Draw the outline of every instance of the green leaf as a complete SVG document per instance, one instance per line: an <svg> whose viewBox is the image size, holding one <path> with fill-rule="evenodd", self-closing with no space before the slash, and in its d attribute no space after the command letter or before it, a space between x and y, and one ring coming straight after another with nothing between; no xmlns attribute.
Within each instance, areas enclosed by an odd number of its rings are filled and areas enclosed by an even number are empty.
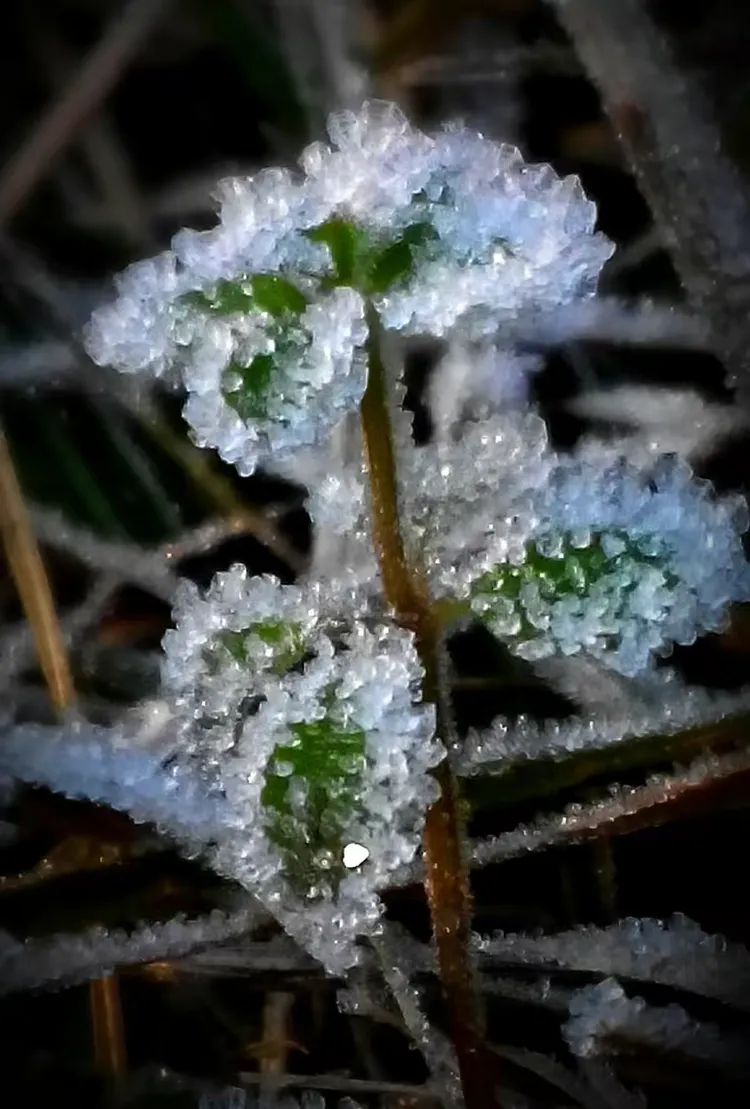
<svg viewBox="0 0 750 1109"><path fill-rule="evenodd" d="M262 310L277 319L290 315L300 316L308 304L303 293L289 280L277 274L258 274L251 277L240 277L234 281L220 279L209 293L198 291L185 294L184 300L198 309L220 315L246 314L252 311Z"/></svg>
<svg viewBox="0 0 750 1109"><path fill-rule="evenodd" d="M239 377L239 383L226 388L224 395L228 405L234 409L243 421L262 419L266 417L271 381L275 366L275 358L273 354L259 354L252 359L248 366L244 367L233 361L224 372L224 381L231 381Z"/></svg>
<svg viewBox="0 0 750 1109"><path fill-rule="evenodd" d="M350 285L365 294L382 293L410 274L414 266L415 251L426 243L437 239L437 234L428 220L420 221L406 228L398 238L384 244L374 242L365 231L349 221L336 216L306 233L310 239L328 245L334 269L334 285Z"/></svg>
<svg viewBox="0 0 750 1109"><path fill-rule="evenodd" d="M383 293L410 275L414 269L415 251L426 243L437 240L438 236L432 225L426 221L421 221L406 228L400 238L374 253L370 262L367 278L367 292L372 293Z"/></svg>
<svg viewBox="0 0 750 1109"><path fill-rule="evenodd" d="M198 291L185 294L184 298L185 302L196 308L219 315L225 315L244 314L252 310L255 306L252 288L248 287L248 283L246 277L236 281L220 280L210 292L204 292Z"/></svg>
<svg viewBox="0 0 750 1109"><path fill-rule="evenodd" d="M307 305L307 301L303 293L290 281L276 274L257 274L251 280L252 294L255 305L259 308L267 312L275 318L281 318L288 314L300 316L304 311Z"/></svg>
<svg viewBox="0 0 750 1109"><path fill-rule="evenodd" d="M357 287L361 278L362 264L368 253L369 243L367 234L351 222L341 218L334 217L305 233L311 240L326 245L330 253L337 284Z"/></svg>
<svg viewBox="0 0 750 1109"><path fill-rule="evenodd" d="M291 724L292 742L276 747L266 770L262 800L267 835L282 854L285 877L303 897L323 885L335 891L345 871L342 856L347 840L346 829L360 813L359 796L365 760L365 732L355 727L346 728L326 717L321 720Z"/></svg>
<svg viewBox="0 0 750 1109"><path fill-rule="evenodd" d="M219 640L233 658L241 664L246 664L251 660L249 652L249 639L254 636L267 646L272 648L273 659L269 668L280 675L286 673L305 657L306 649L301 626L297 623L278 620L269 620L252 624L240 631L225 631L220 634Z"/></svg>

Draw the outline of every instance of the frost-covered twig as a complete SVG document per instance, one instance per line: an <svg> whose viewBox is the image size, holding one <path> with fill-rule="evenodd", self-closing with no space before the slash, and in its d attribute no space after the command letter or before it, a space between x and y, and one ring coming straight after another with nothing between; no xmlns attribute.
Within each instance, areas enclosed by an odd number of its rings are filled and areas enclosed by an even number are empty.
<svg viewBox="0 0 750 1109"><path fill-rule="evenodd" d="M180 915L165 923L142 924L130 932L97 926L84 933L58 935L21 941L6 933L0 933L0 993L10 993L54 984L67 986L110 974L119 967L184 956L194 948L216 943L246 933L267 922L269 916L253 898L244 898L239 906L227 912L216 910L204 917L192 920Z"/></svg>
<svg viewBox="0 0 750 1109"><path fill-rule="evenodd" d="M167 564L161 551L139 547L133 543L122 544L104 539L71 522L57 511L36 507L30 513L33 527L39 541L74 557L89 569L115 576L122 582L138 586L145 591L169 603L173 600L179 579Z"/></svg>
<svg viewBox="0 0 750 1109"><path fill-rule="evenodd" d="M750 953L739 944L731 943L722 936L705 934L698 925L679 914L666 923L658 920L627 918L607 928L583 927L559 934L538 936L501 934L490 937L476 937L476 949L482 961L487 960L494 964L567 969L653 982L724 1001L742 1009L750 1010Z"/></svg>
<svg viewBox="0 0 750 1109"><path fill-rule="evenodd" d="M167 736L140 746L138 736L126 727L107 729L85 724L73 724L63 727L23 724L5 731L0 741L0 777L44 786L73 797L99 802L129 814L137 821L155 824L200 853L222 826L222 802L207 791L205 782L187 767L168 763L174 752L174 742ZM164 728L163 710L157 709L159 731Z"/></svg>
<svg viewBox="0 0 750 1109"><path fill-rule="evenodd" d="M709 350L711 345L711 335L708 325L700 316L687 312L683 307L650 301L627 302L616 297L600 297L563 306L555 311L520 317L513 326L513 330L520 340L532 345L561 346L576 342L619 344L628 346L663 347L687 350Z"/></svg>
<svg viewBox="0 0 750 1109"><path fill-rule="evenodd" d="M644 1102L634 1095L631 1099L616 1083L617 1092L622 1094L622 1098L616 1102L604 1095L587 1081L585 1076L575 1075L555 1059L536 1051L505 1045L493 1048L498 1054L519 1066L530 1071L547 1083L566 1094L585 1109L645 1109Z"/></svg>
<svg viewBox="0 0 750 1109"><path fill-rule="evenodd" d="M726 359L731 377L745 389L748 384L747 332L748 282L750 275L750 204L739 174L721 149L720 135L696 87L696 80L680 73L661 34L648 15L643 0L625 0L604 4L596 0L551 0L597 86L638 181L652 209L681 278L696 310L705 314L710 321L715 349Z"/></svg>
<svg viewBox="0 0 750 1109"><path fill-rule="evenodd" d="M439 1088L443 1090L448 1103L457 1107L463 1103L459 1073L459 1063L451 1044L428 1020L423 1010L419 993L410 981L407 965L394 934L386 933L373 942L379 958L383 974L401 1013L407 1030L422 1053Z"/></svg>
<svg viewBox="0 0 750 1109"><path fill-rule="evenodd" d="M522 824L510 831L474 843L472 849L472 866L481 866L506 860L527 853L569 843L581 842L603 835L617 835L624 831L634 831L669 819L669 809L672 804L687 798L693 792L701 792L713 783L750 769L750 753L744 751L725 755L700 757L686 768L676 768L674 774L661 774L650 777L643 786L611 785L607 796L593 803L571 803L562 813L541 816L529 824Z"/></svg>
<svg viewBox="0 0 750 1109"><path fill-rule="evenodd" d="M96 622L113 593L121 583L119 578L105 573L92 586L82 601L60 617L59 622L64 644L68 648L80 633L89 628ZM35 647L32 633L28 624L21 624L11 628L0 637L0 690L13 685L21 672L32 664L35 656Z"/></svg>
<svg viewBox="0 0 750 1109"><path fill-rule="evenodd" d="M515 762L536 759L560 759L580 751L602 749L639 736L656 735L674 735L687 728L697 727L727 717L746 712L750 704L750 691L714 694L695 687L687 688L672 675L666 674L658 679L636 684L636 694L640 691L644 699L642 705L635 704L630 711L618 712L609 717L601 713L591 717L576 716L562 721L550 721L540 724L524 717L512 724L499 720L487 731L471 731L455 763L460 774L467 775L502 769Z"/></svg>

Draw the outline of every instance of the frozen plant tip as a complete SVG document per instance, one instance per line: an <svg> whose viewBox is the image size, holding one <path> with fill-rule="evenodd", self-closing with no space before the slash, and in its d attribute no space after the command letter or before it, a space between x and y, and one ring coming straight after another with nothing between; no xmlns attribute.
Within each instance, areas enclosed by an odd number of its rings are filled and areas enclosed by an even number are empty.
<svg viewBox="0 0 750 1109"><path fill-rule="evenodd" d="M594 230L595 206L584 197L577 177L559 179L548 166L528 166L514 147L497 144L468 129L453 126L431 137L413 128L396 106L372 100L359 111L334 114L328 124L330 144L315 143L301 155L301 175L273 169L251 178L224 181L219 193L220 223L211 232L181 232L163 256L133 266L117 280L117 299L94 314L85 339L92 358L126 372L176 373L189 394L184 413L200 444L214 447L245 474L264 462L280 462L301 447L322 441L345 411L356 407L364 392L368 309L386 329L413 334L450 335L459 324L463 336L491 334L523 307L550 308L591 293L612 246Z"/></svg>

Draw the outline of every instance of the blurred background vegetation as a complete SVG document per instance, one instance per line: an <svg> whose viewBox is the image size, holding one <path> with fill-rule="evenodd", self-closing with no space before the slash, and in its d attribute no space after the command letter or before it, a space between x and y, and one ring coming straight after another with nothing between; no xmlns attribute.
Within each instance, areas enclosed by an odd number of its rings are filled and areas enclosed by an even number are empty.
<svg viewBox="0 0 750 1109"><path fill-rule="evenodd" d="M649 296L680 307L683 296L671 263L576 53L542 0L384 0L367 4L344 0L5 0L0 17L0 425L10 451L0 454L6 527L24 530L17 513L27 513L41 552L70 662L68 690L49 698L26 618L44 635L45 610L19 597L18 574L34 587L34 545L0 553L0 693L5 721L52 720L71 693L88 718L104 722L157 689L159 642L169 623L169 583L151 581L140 551L162 551L166 571L203 583L235 561L291 579L304 568L312 536L301 491L265 474L246 480L189 442L176 396L137 385L89 363L78 336L92 306L109 293L113 272L164 247L179 227L213 225L212 187L220 177L293 162L302 144L320 135L326 112L367 92L395 98L424 125L457 116L582 180L599 205L601 226L622 248L604 279L607 293L628 300ZM298 961L247 974L231 948L211 963L148 964L118 978L129 1075L116 1090L129 1104L147 1104L157 1067L222 1084L243 1071L335 1076L355 1098L406 1103L397 1085L424 1078L423 1065L394 1022L345 1017L336 1009L334 984ZM475 874L476 927L530 930L684 912L707 929L750 943L750 925L741 894L750 835L746 771L607 828L592 841L486 868ZM20 937L202 913L223 902L225 887L195 864L149 846L125 818L36 790L12 797L0 828L0 925ZM122 1060L98 1051L88 986L59 992L14 996L1 1001L5 1104L102 1103L104 1069L124 1070ZM658 406L659 389L689 387L708 405L728 402L721 363L693 340L652 343L599 337L550 349L536 396L558 447L570 448L588 426L570 401L593 385L648 385L648 404ZM649 774L744 738L744 722L610 754L521 772L498 785L478 780L471 795L473 834L498 833L546 808L601 795L612 781L639 783ZM659 1L651 6L682 63L699 72L738 166L750 165L750 18L744 4ZM455 698L462 727L486 725L498 713L565 717L576 702L511 663L492 641L472 632L454 640ZM748 617L739 611L730 632L675 653L688 680L730 690L748 682ZM653 1092L653 1105L699 1105L710 1095L747 1104L715 1074L640 1057L624 1065ZM540 1009L492 997L488 1023L497 1042L548 1049L557 1034ZM723 488L748 487L748 436L741 427L703 457L699 470ZM409 357L409 397L420 437L429 435L429 415L420 399L437 352L416 346ZM421 889L390 897L391 915L426 939L427 917ZM190 1097L176 1085L169 1092L175 1103Z"/></svg>

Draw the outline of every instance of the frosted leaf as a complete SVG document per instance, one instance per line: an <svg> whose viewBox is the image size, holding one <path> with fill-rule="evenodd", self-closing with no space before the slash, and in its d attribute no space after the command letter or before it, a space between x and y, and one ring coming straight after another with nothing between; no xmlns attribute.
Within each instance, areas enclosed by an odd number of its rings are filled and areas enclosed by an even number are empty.
<svg viewBox="0 0 750 1109"><path fill-rule="evenodd" d="M253 314L238 315L233 321L207 320L193 346L193 358L182 374L190 394L183 412L200 445L215 447L226 461L234 463L242 474L250 474L262 461L281 460L302 447L319 443L349 409L357 406L364 392L366 373L362 348L365 340L364 307L360 297L353 289L339 288L309 306L295 319L278 321Z"/></svg>
<svg viewBox="0 0 750 1109"><path fill-rule="evenodd" d="M594 231L595 207L584 195L577 177L559 178L549 166L527 165L515 147L496 143L467 128L451 127L435 137L430 157L432 164L426 180L412 200L409 223L418 215L433 225L439 240L403 288L392 290L381 299L380 308L385 326L410 333L447 334L458 321L474 336L495 333L500 319L510 319L527 308L555 307L594 292L599 272L612 251L612 244Z"/></svg>
<svg viewBox="0 0 750 1109"><path fill-rule="evenodd" d="M348 590L313 584L304 591L267 578L248 579L243 569L237 568L219 576L204 597L187 587L176 608L176 629L166 637L165 681L174 694L183 725L181 757L197 767L225 802L223 827L210 858L215 868L252 889L303 946L338 973L356 959L356 935L375 929L381 911L377 892L395 869L410 862L418 849L425 810L438 793L429 772L443 753L434 738L434 708L420 702L421 669L411 634L375 618L356 618ZM361 861L353 868L345 860L346 847L358 844Z"/></svg>
<svg viewBox="0 0 750 1109"><path fill-rule="evenodd" d="M713 403L694 390L630 385L585 393L568 403L567 408L577 415L589 419L613 423L624 429L615 442L600 441L593 435L588 436L579 447L579 453L599 462L608 456L625 455L633 464L647 466L662 454L675 453L694 463L707 457L718 445L747 428L747 414L736 405Z"/></svg>
<svg viewBox="0 0 750 1109"><path fill-rule="evenodd" d="M530 491L518 504L519 523L508 528L486 521L484 547L469 548L442 575L444 587L456 590L499 637L508 640L519 655L534 660L558 653L570 655L583 651L628 677L645 670L654 654L667 654L673 643L691 644L700 633L724 629L730 603L750 599L750 568L744 557L741 534L747 527L747 508L741 498L716 498L707 484L695 481L689 468L675 459L665 459L645 474L618 463L603 469L581 460L558 465L546 483ZM501 521L507 494L500 492Z"/></svg>

